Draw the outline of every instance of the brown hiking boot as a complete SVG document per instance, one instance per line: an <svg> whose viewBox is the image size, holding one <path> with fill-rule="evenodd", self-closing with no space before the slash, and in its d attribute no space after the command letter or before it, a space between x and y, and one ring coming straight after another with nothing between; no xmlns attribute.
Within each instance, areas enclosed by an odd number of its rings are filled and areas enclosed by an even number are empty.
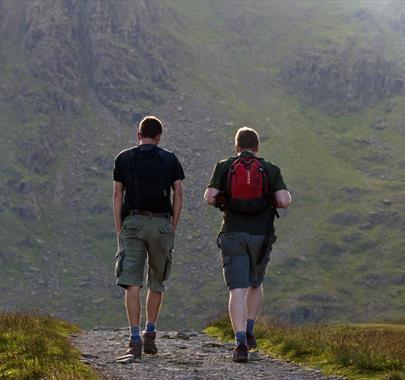
<svg viewBox="0 0 405 380"><path fill-rule="evenodd" d="M234 348L233 359L234 362L247 362L248 360L248 348L244 344L240 344Z"/></svg>
<svg viewBox="0 0 405 380"><path fill-rule="evenodd" d="M257 347L257 345L255 335L247 333L246 332L247 344L248 350L256 349Z"/></svg>
<svg viewBox="0 0 405 380"><path fill-rule="evenodd" d="M150 354L155 355L158 351L157 347L155 343L156 336L156 332L146 332L146 331L142 333L144 354Z"/></svg>
<svg viewBox="0 0 405 380"><path fill-rule="evenodd" d="M142 342L133 342L131 339L129 342L129 348L125 354L126 355L133 355L135 359L136 358L141 358L142 352Z"/></svg>

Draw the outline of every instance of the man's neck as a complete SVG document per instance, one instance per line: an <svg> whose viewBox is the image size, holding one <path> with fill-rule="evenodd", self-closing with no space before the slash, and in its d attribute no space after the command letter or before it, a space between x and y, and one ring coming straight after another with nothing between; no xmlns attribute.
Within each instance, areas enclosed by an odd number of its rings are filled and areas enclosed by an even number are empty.
<svg viewBox="0 0 405 380"><path fill-rule="evenodd" d="M150 138L144 138L139 141L139 145L156 145L158 144L154 139Z"/></svg>
<svg viewBox="0 0 405 380"><path fill-rule="evenodd" d="M250 150L247 149L243 150L239 152L238 151L238 155L239 157L242 153L247 152L252 153L250 154L256 155L257 153L257 152Z"/></svg>

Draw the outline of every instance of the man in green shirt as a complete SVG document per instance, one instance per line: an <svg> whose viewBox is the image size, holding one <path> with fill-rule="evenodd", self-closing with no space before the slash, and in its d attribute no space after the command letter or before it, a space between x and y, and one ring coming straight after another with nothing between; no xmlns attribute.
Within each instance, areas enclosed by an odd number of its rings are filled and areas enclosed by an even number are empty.
<svg viewBox="0 0 405 380"><path fill-rule="evenodd" d="M218 246L221 250L224 278L230 292L229 303L229 313L235 334L236 342L233 357L234 362L246 362L248 357L248 349L257 347L253 330L255 321L262 305L263 289L262 285L270 255L272 240L265 248L265 256L263 257L263 244L267 244L266 235L269 230L274 231L272 223L274 216L275 208L287 208L291 201L291 196L286 187L279 168L275 165L257 156L259 148L259 136L255 130L245 127L238 130L235 137L235 149L238 157L231 157L217 163L214 170L209 184L205 192L204 197L208 205L217 206L221 203L220 199L225 193L225 209L223 222L217 242ZM263 208L254 213L246 213L238 211L230 207L229 194L230 169L239 157L244 158L248 161L257 158L257 166L264 169L264 177L270 198Z"/></svg>

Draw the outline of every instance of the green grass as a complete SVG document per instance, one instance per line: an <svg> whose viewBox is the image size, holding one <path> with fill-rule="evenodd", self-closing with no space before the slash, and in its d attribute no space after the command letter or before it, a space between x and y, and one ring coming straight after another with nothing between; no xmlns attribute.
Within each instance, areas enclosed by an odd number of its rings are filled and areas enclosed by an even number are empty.
<svg viewBox="0 0 405 380"><path fill-rule="evenodd" d="M68 339L69 334L78 333L78 327L48 316L42 316L35 314L11 313L2 313L0 317L0 379L32 380L37 379L96 379L100 378L88 367L80 362L81 355L79 351L72 346Z"/></svg>
<svg viewBox="0 0 405 380"><path fill-rule="evenodd" d="M355 380L368 379L375 379L400 380L405 379L405 324L380 324L316 325L296 326L263 319L257 323L255 331L259 350L275 357L296 362L302 365L321 368L325 375L338 374ZM233 331L228 317L223 317L205 329L206 333L224 340L233 340Z"/></svg>

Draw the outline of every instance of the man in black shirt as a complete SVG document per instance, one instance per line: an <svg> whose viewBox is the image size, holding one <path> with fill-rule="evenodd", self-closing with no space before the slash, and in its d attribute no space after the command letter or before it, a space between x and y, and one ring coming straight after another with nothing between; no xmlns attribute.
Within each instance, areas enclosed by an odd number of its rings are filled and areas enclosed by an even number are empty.
<svg viewBox="0 0 405 380"><path fill-rule="evenodd" d="M165 290L164 282L168 279L170 272L175 231L179 220L182 206L182 182L184 175L182 167L174 153L158 147L163 129L161 121L154 116L147 116L141 121L137 135L139 142L138 146L123 151L116 157L114 168L113 205L118 247L115 270L118 285L125 288L125 302L131 334L127 353L139 359L143 349L144 353L157 354L157 349L155 342L156 333L155 326L162 300L162 294ZM141 313L140 294L143 282L146 257L148 265L146 311L147 323L141 339L139 326ZM173 195L171 203L171 190L173 190Z"/></svg>

